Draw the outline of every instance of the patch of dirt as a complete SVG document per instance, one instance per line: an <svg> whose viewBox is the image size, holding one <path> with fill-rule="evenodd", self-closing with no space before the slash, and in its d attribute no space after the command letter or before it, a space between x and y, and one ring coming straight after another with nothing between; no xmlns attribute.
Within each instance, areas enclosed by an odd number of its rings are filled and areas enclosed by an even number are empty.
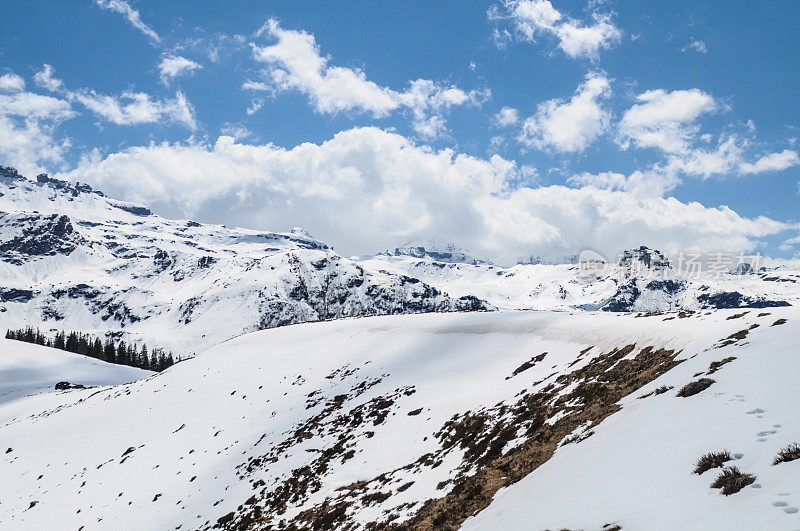
<svg viewBox="0 0 800 531"><path fill-rule="evenodd" d="M528 361L525 362L514 370L511 375L506 377L506 380L508 380L530 368L532 368L537 363L542 361L546 357L547 351L537 356L533 357Z"/></svg>

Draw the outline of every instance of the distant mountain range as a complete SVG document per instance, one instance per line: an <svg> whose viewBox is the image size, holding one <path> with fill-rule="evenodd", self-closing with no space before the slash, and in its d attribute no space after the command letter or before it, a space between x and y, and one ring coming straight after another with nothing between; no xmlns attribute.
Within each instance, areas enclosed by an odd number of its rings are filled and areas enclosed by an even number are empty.
<svg viewBox="0 0 800 531"><path fill-rule="evenodd" d="M590 276L576 263L553 264L528 263L506 268L493 265L449 243L412 243L369 257L347 258L299 228L289 233L275 233L161 218L142 205L114 200L85 184L65 182L40 174L35 181L19 175L14 169L0 166L0 322L5 328L38 327L43 331L74 330L124 337L128 341L142 341L187 356L246 332L301 322L389 314L507 309L592 310L648 312L684 309L781 306L797 302L800 273L793 271L756 272L748 275L728 274L714 280L681 278L658 251L642 248L630 251L620 262Z"/></svg>

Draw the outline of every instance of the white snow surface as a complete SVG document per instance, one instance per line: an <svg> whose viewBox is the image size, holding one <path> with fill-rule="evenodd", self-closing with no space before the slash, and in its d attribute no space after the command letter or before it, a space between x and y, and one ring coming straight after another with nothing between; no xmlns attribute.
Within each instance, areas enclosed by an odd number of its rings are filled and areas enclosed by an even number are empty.
<svg viewBox="0 0 800 531"><path fill-rule="evenodd" d="M800 366L800 330L796 324L779 326L751 335L748 344L726 350L737 359L709 377L717 382L701 394L686 398L675 398L675 390L641 400L636 398L665 384L679 389L710 359L705 351L622 401L623 409L595 428L595 434L580 443L559 448L553 458L519 482L498 492L489 507L465 523L463 530L600 529L607 524L619 525L624 529L677 530L800 529L800 460L772 466L773 459L781 447L800 442L800 387L797 383ZM691 474L695 460L707 452L728 450L736 459L727 463L756 476L755 483L728 497L709 487L720 471L716 468L699 475ZM744 323L759 322L751 316Z"/></svg>
<svg viewBox="0 0 800 531"><path fill-rule="evenodd" d="M623 409L593 428L594 436L559 448L552 459L520 482L500 492L490 507L465 524L472 529L598 529L611 521L627 529L797 529L800 515L789 510L800 507L800 461L771 466L778 447L800 440L800 385L800 312L790 307L761 311L720 310L679 318L674 313L642 317L604 312L500 312L379 317L301 324L252 333L230 340L157 375L122 386L46 395L17 402L14 417L0 423L0 477L15 479L0 482L0 527L7 529L134 529L205 529L258 493L252 482L262 479L268 488L284 483L292 471L311 463L344 434L352 438L353 458L331 460L316 492L287 505L285 519L340 493L339 487L391 473L382 489L394 494L383 502L356 508L352 521L362 525L393 512L406 519L427 499L444 496L452 486L436 487L457 474L463 452L455 448L438 467L400 468L440 446L434 434L454 415L515 400L522 390L544 387L553 377L581 367L599 353L630 344L680 350L684 362L622 401ZM693 476L694 461L705 452L726 449L741 455L734 464L757 477L757 484L727 498L709 487L717 471ZM349 420L358 406L386 396L393 397L385 421L336 428L335 414ZM696 396L678 399L674 392L717 359L736 356L711 377L717 382ZM305 423L341 395L340 407L317 428ZM720 339L758 323L744 341L720 347ZM519 364L547 351L545 360L509 379ZM636 398L662 385L676 386L670 392L640 400ZM277 457L246 472L243 467L266 454ZM301 427L310 433L277 451ZM573 367L569 367L589 345L595 347ZM401 492L398 487L410 481L414 484ZM8 418L0 404L0 420ZM789 322L771 326L780 317Z"/></svg>
<svg viewBox="0 0 800 531"><path fill-rule="evenodd" d="M129 383L153 375L153 372L122 365L111 364L85 356L38 345L7 339L0 339L0 407L4 413L10 412L15 402L24 402L26 398L46 393L52 393L63 396L68 395L69 391L55 391L55 385L59 382L65 381L75 385L94 386L108 386ZM4 420L8 416L2 415L0 420Z"/></svg>

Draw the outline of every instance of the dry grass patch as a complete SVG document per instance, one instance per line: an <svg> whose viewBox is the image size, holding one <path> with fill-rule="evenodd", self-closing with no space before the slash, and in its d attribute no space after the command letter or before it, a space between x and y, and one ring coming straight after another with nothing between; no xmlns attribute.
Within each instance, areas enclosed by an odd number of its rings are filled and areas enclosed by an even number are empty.
<svg viewBox="0 0 800 531"><path fill-rule="evenodd" d="M800 459L800 444L796 443L793 443L780 450L774 460L772 465L776 465L781 463L788 462Z"/></svg>
<svg viewBox="0 0 800 531"><path fill-rule="evenodd" d="M733 458L727 450L722 452L714 452L708 453L699 458L695 465L694 473L700 475L706 471L715 468L722 468L725 462L732 460Z"/></svg>
<svg viewBox="0 0 800 531"><path fill-rule="evenodd" d="M747 486L755 482L756 478L754 475L741 472L736 466L725 468L710 487L720 489L722 494L727 496L738 492Z"/></svg>
<svg viewBox="0 0 800 531"><path fill-rule="evenodd" d="M680 389L676 395L678 397L689 397L697 394L701 392L709 387L716 382L715 380L708 378L700 378L700 379L689 383L684 386Z"/></svg>

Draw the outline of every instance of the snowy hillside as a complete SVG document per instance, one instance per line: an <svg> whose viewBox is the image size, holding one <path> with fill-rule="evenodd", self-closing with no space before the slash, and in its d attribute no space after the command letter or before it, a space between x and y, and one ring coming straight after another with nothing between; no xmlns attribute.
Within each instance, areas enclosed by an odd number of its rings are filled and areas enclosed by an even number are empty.
<svg viewBox="0 0 800 531"><path fill-rule="evenodd" d="M287 233L274 233L163 219L150 213L147 208L111 199L85 185L73 184L39 176L36 183L21 176L11 169L0 167L0 322L5 328L38 327L47 330L77 330L102 335L113 331L131 341L142 341L174 351L176 355L185 356L246 332L293 323L351 316L484 309L488 306L471 296L455 299L413 278L382 272L344 258L300 229Z"/></svg>
<svg viewBox="0 0 800 531"><path fill-rule="evenodd" d="M233 339L150 378L115 388L70 391L75 401L65 408L57 398L29 405L27 416L0 425L0 439L9 450L0 456L0 475L16 480L0 482L0 524L12 529L230 529L455 528L465 522L469 528L582 528L675 529L694 522L707 529L731 528L792 529L800 525L799 461L771 465L780 447L800 441L796 376L800 359L800 313L792 307L748 311L724 310L646 315L604 312L500 312L378 317L303 324L258 332ZM710 487L720 469L693 474L694 462L706 452L729 450L742 472L755 475L755 482L729 497Z"/></svg>
<svg viewBox="0 0 800 531"><path fill-rule="evenodd" d="M361 264L401 275L413 276L454 296L465 294L474 295L499 308L510 309L561 310L649 311L694 310L709 308L767 307L800 303L800 271L789 269L754 271L743 274L733 266L722 271L699 270L697 275L678 270L659 251L643 248L627 251L618 261L596 271L583 269L576 263L550 264L519 264L506 268L484 263L456 263L431 256L396 253L385 253L363 258Z"/></svg>
<svg viewBox="0 0 800 531"><path fill-rule="evenodd" d="M67 382L73 386L82 385L86 387L116 385L132 382L149 376L155 373L131 367L106 363L89 357L28 343L0 338L0 405L4 413L0 420L4 420L13 409L12 403L25 400L31 396L57 392L55 386L60 382Z"/></svg>

